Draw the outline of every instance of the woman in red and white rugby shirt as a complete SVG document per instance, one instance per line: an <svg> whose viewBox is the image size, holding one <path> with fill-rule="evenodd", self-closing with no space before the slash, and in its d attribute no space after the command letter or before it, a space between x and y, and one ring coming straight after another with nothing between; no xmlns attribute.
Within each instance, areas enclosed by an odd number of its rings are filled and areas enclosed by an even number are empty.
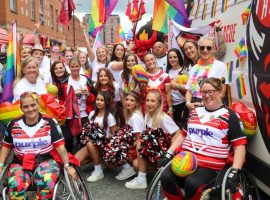
<svg viewBox="0 0 270 200"><path fill-rule="evenodd" d="M63 164L67 171L73 178L77 177L75 169L69 165L69 159L64 144L64 139L59 125L54 120L39 113L39 103L37 94L32 92L27 92L22 94L20 99L21 109L24 114L23 116L10 122L7 128L7 132L4 136L0 153L0 174L11 151L13 148L15 155L8 171L8 175L9 193L10 199L27 199L26 194L27 188L33 183L37 185L37 190L36 199L52 199L54 187L60 172L59 165L53 158L56 154L55 149L60 157Z"/></svg>
<svg viewBox="0 0 270 200"><path fill-rule="evenodd" d="M182 146L182 150L189 151L196 155L198 162L198 167L194 173L184 178L179 177L172 173L170 164L161 175L161 181L164 192L169 200L179 199L183 199L180 191L180 187L185 189L185 199L193 199L200 186L207 184L217 176L218 172L225 166L231 147L234 149L234 157L232 167L233 169L230 173L227 180L229 187L231 191L235 190L239 179L238 172L242 167L245 156L245 152L246 136L241 131L239 120L236 114L230 109L223 106L222 101L222 81L217 78L207 78L202 84L200 92L201 92L204 107L198 107L191 111L190 115L187 122L184 126L182 133L178 135L173 142L166 155L159 161L158 166L165 166L173 156L174 152L178 146Z"/></svg>

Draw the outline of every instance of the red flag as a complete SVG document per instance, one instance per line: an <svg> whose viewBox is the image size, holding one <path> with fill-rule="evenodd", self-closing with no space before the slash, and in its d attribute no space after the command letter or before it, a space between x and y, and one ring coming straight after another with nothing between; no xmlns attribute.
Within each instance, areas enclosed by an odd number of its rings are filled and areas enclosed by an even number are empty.
<svg viewBox="0 0 270 200"><path fill-rule="evenodd" d="M145 14L146 10L145 12L145 5L143 4L145 4L143 0L141 0L140 7L140 14L141 16Z"/></svg>
<svg viewBox="0 0 270 200"><path fill-rule="evenodd" d="M77 97L76 96L75 92L72 86L70 86L67 97L65 102L66 112L67 116L68 124L73 135L76 136L82 131L82 127L80 115L80 111Z"/></svg>
<svg viewBox="0 0 270 200"><path fill-rule="evenodd" d="M62 5L62 7L60 13L58 17L58 22L63 24L67 26L68 26L70 21L72 17L72 13L76 8L74 3L73 0L63 0Z"/></svg>
<svg viewBox="0 0 270 200"><path fill-rule="evenodd" d="M101 0L97 2L99 2L99 14L100 12L99 17L99 22L104 23L105 21L105 0Z"/></svg>
<svg viewBox="0 0 270 200"><path fill-rule="evenodd" d="M129 17L130 17L131 11L131 2L128 2L128 3L125 15Z"/></svg>

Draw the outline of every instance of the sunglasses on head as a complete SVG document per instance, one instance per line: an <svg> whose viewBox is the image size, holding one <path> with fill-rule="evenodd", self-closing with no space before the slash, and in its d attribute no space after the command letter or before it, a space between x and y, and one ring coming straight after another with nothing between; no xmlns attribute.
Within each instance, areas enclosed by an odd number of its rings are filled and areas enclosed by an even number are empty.
<svg viewBox="0 0 270 200"><path fill-rule="evenodd" d="M201 46L198 48L202 51L204 51L206 48L207 51L211 51L212 50L212 46Z"/></svg>
<svg viewBox="0 0 270 200"><path fill-rule="evenodd" d="M20 95L20 99L22 99L26 97L28 95L32 96L35 100L36 99L38 98L38 94L36 92L32 92L28 91L29 92L25 92Z"/></svg>

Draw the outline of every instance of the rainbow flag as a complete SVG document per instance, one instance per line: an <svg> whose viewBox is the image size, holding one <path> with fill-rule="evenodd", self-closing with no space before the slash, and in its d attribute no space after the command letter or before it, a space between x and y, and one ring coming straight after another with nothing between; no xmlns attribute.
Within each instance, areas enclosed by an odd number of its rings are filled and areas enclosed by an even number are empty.
<svg viewBox="0 0 270 200"><path fill-rule="evenodd" d="M216 15L216 14L217 0L213 0L212 8L211 13L211 18L215 17Z"/></svg>
<svg viewBox="0 0 270 200"><path fill-rule="evenodd" d="M202 20L204 20L206 17L208 4L205 4L203 8L202 16Z"/></svg>
<svg viewBox="0 0 270 200"><path fill-rule="evenodd" d="M245 25L247 24L248 19L250 15L251 9L251 2L241 15L242 20L242 24Z"/></svg>
<svg viewBox="0 0 270 200"><path fill-rule="evenodd" d="M239 62L240 62L238 58L236 61L235 67L237 68L241 65L240 64Z"/></svg>
<svg viewBox="0 0 270 200"><path fill-rule="evenodd" d="M247 46L248 45L244 44L240 52L239 59L241 63L247 56Z"/></svg>
<svg viewBox="0 0 270 200"><path fill-rule="evenodd" d="M234 68L234 64L233 66L234 62L232 61L228 61L227 63L227 67L228 81L230 84L232 81L232 73Z"/></svg>
<svg viewBox="0 0 270 200"><path fill-rule="evenodd" d="M12 102L13 100L13 85L15 78L20 76L21 70L20 55L19 46L17 41L16 28L16 23L14 20L11 27L11 31L9 35L9 40L7 54L7 59L6 70L5 75L3 81L3 91L2 95L1 102L6 102L4 101Z"/></svg>
<svg viewBox="0 0 270 200"><path fill-rule="evenodd" d="M242 74L236 79L236 83L237 91L239 99L243 98L246 94L246 91L244 79Z"/></svg>
<svg viewBox="0 0 270 200"><path fill-rule="evenodd" d="M227 105L230 109L232 105L232 99L231 90L231 86L229 86L228 85L227 90L225 98L227 103Z"/></svg>
<svg viewBox="0 0 270 200"><path fill-rule="evenodd" d="M234 51L235 55L239 58L241 52L243 47L244 47L245 44L246 46L245 37L242 37L235 50Z"/></svg>
<svg viewBox="0 0 270 200"><path fill-rule="evenodd" d="M106 22L110 16L118 1L119 0L92 0L92 7L91 16L89 22L89 31L88 29L89 34L93 37L95 37L98 32L99 31L101 30L103 26Z"/></svg>
<svg viewBox="0 0 270 200"><path fill-rule="evenodd" d="M119 43L121 43L126 40L125 35L125 34L120 23L118 25L118 33L116 38L116 42Z"/></svg>
<svg viewBox="0 0 270 200"><path fill-rule="evenodd" d="M183 14L181 13L184 12L181 8L184 6L183 1L178 1L179 5L178 4L179 10L177 9L166 1L164 0L155 0L153 16L153 20L152 29L158 31L165 33L168 33L168 17L169 17L177 23L184 26L188 27L190 26L190 22L187 16L187 13Z"/></svg>
<svg viewBox="0 0 270 200"><path fill-rule="evenodd" d="M96 37L93 44L93 50L95 53L97 49L102 46L100 34L100 33L99 31L96 35Z"/></svg>
<svg viewBox="0 0 270 200"><path fill-rule="evenodd" d="M221 12L225 12L227 9L227 2L228 4L227 0L222 0Z"/></svg>

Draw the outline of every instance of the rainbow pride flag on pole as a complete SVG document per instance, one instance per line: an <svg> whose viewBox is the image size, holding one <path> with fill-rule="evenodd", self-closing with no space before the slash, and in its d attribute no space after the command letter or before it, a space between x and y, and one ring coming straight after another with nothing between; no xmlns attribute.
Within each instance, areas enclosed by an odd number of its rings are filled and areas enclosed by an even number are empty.
<svg viewBox="0 0 270 200"><path fill-rule="evenodd" d="M218 0L213 0L212 8L211 13L211 18L215 17L216 15L217 1Z"/></svg>
<svg viewBox="0 0 270 200"><path fill-rule="evenodd" d="M92 7L91 16L89 22L89 31L88 29L89 34L93 37L95 37L98 32L99 31L101 30L103 26L106 22L110 16L118 1L119 0L92 0Z"/></svg>
<svg viewBox="0 0 270 200"><path fill-rule="evenodd" d="M246 94L246 90L245 83L242 73L236 80L236 83L237 91L239 99L243 98Z"/></svg>
<svg viewBox="0 0 270 200"><path fill-rule="evenodd" d="M228 1L226 0L222 0L221 12L223 13L224 12L227 10L227 5Z"/></svg>
<svg viewBox="0 0 270 200"><path fill-rule="evenodd" d="M126 40L125 35L125 34L120 23L118 25L118 32L116 40L117 43L121 43Z"/></svg>
<svg viewBox="0 0 270 200"><path fill-rule="evenodd" d="M13 84L16 77L20 76L21 71L20 54L19 48L17 40L16 27L16 23L14 20L11 27L11 31L9 35L9 39L7 55L7 59L6 70L5 75L3 81L3 91L1 101L1 103L6 101L11 102L13 101Z"/></svg>
<svg viewBox="0 0 270 200"><path fill-rule="evenodd" d="M165 33L168 33L168 17L169 17L177 23L183 26L188 27L190 26L190 22L187 16L184 5L184 1L181 0L176 2L167 0L168 1L162 0L155 0L154 6L153 19L152 29L158 31Z"/></svg>

